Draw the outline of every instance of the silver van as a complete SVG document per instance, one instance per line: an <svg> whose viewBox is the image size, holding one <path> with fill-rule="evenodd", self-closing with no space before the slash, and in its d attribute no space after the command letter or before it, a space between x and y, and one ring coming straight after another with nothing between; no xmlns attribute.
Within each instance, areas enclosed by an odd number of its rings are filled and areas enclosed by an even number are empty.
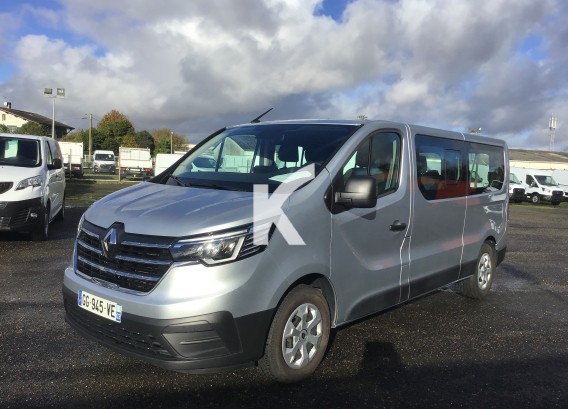
<svg viewBox="0 0 568 409"><path fill-rule="evenodd" d="M497 266L506 252L508 151L504 141L388 121L327 121L301 120L243 124L218 130L154 179L114 193L90 206L80 221L72 263L65 271L63 291L67 322L83 335L113 349L164 368L184 372L201 372L257 364L270 376L282 382L299 381L315 371L325 354L331 330L456 282L468 297L482 298L490 291ZM194 163L204 157L211 158L214 168L204 171Z"/></svg>
<svg viewBox="0 0 568 409"><path fill-rule="evenodd" d="M38 240L46 240L49 236L49 228L51 221L56 218L63 219L65 210L65 176L63 167L61 151L57 141L49 137L39 136L1 133L0 138L0 232L13 231L21 231L30 232L33 239Z"/></svg>

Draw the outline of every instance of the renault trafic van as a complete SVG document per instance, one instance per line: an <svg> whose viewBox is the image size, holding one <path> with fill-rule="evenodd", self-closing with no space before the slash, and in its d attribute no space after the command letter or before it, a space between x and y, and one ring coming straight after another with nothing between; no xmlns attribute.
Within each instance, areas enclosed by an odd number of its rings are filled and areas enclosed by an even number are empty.
<svg viewBox="0 0 568 409"><path fill-rule="evenodd" d="M23 231L30 232L34 240L46 240L49 236L49 224L57 216L62 220L65 210L65 176L62 161L62 155L57 141L49 137L13 134L0 134L0 231Z"/></svg>
<svg viewBox="0 0 568 409"><path fill-rule="evenodd" d="M90 206L80 221L72 263L64 272L63 295L67 322L80 333L115 350L173 371L200 372L257 364L270 376L285 383L301 380L315 371L325 354L331 330L459 281L463 294L480 299L488 294L507 247L508 159L506 143L495 139L387 121L309 121L253 123L229 127L214 133L168 169L151 180L112 194ZM213 158L214 167L202 172L195 162L205 156Z"/></svg>

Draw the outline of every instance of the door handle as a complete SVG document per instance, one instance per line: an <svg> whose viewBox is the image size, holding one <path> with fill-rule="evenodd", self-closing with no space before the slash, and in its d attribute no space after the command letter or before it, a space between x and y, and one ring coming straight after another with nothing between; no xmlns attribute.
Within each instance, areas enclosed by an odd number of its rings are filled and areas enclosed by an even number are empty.
<svg viewBox="0 0 568 409"><path fill-rule="evenodd" d="M396 220L390 225L389 229L392 231L401 231L406 229L407 225L406 223L403 223L398 220Z"/></svg>

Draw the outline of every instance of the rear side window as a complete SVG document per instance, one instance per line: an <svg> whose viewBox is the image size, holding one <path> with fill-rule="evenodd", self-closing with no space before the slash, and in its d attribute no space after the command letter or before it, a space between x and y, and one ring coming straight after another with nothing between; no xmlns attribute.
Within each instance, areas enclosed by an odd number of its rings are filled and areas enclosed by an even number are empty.
<svg viewBox="0 0 568 409"><path fill-rule="evenodd" d="M504 185L504 151L503 147L423 135L416 135L417 182L419 190L427 200L434 200L461 197L503 190Z"/></svg>
<svg viewBox="0 0 568 409"><path fill-rule="evenodd" d="M476 195L489 192L493 192L502 190L504 186L504 176L505 172L504 155L504 150L500 147L476 143L468 143L469 176L470 195Z"/></svg>
<svg viewBox="0 0 568 409"><path fill-rule="evenodd" d="M460 197L467 196L467 168L465 158L465 145L462 141L423 135L416 135L417 183L420 191L426 200L433 200Z"/></svg>

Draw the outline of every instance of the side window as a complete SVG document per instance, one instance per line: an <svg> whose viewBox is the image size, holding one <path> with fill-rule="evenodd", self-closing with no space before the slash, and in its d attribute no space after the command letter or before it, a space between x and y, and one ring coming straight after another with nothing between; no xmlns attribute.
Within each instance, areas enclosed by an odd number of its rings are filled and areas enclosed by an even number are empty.
<svg viewBox="0 0 568 409"><path fill-rule="evenodd" d="M480 194L495 191L500 191L504 185L504 154L503 149L498 147L476 143L470 143L468 151L469 167L469 175L470 195Z"/></svg>
<svg viewBox="0 0 568 409"><path fill-rule="evenodd" d="M46 154L47 165L52 165L53 163L53 156L51 147L47 140L44 143Z"/></svg>
<svg viewBox="0 0 568 409"><path fill-rule="evenodd" d="M534 182L533 178L531 177L533 176L527 175L526 178L526 184L530 186L532 186Z"/></svg>
<svg viewBox="0 0 568 409"><path fill-rule="evenodd" d="M428 200L433 200L460 197L466 196L467 192L466 171L464 155L461 149L465 150L465 146L461 141L423 135L416 135L416 143L417 181L418 187L424 197Z"/></svg>
<svg viewBox="0 0 568 409"><path fill-rule="evenodd" d="M339 188L340 190L349 178L354 175L365 175L374 177L377 184L377 191L379 196L396 191L399 185L399 174L401 151L401 140L399 135L393 132L382 132L371 136L359 146L342 169L343 183Z"/></svg>
<svg viewBox="0 0 568 409"><path fill-rule="evenodd" d="M62 161L62 153L59 145L56 141L50 140L49 141L52 152L53 158L61 159Z"/></svg>

